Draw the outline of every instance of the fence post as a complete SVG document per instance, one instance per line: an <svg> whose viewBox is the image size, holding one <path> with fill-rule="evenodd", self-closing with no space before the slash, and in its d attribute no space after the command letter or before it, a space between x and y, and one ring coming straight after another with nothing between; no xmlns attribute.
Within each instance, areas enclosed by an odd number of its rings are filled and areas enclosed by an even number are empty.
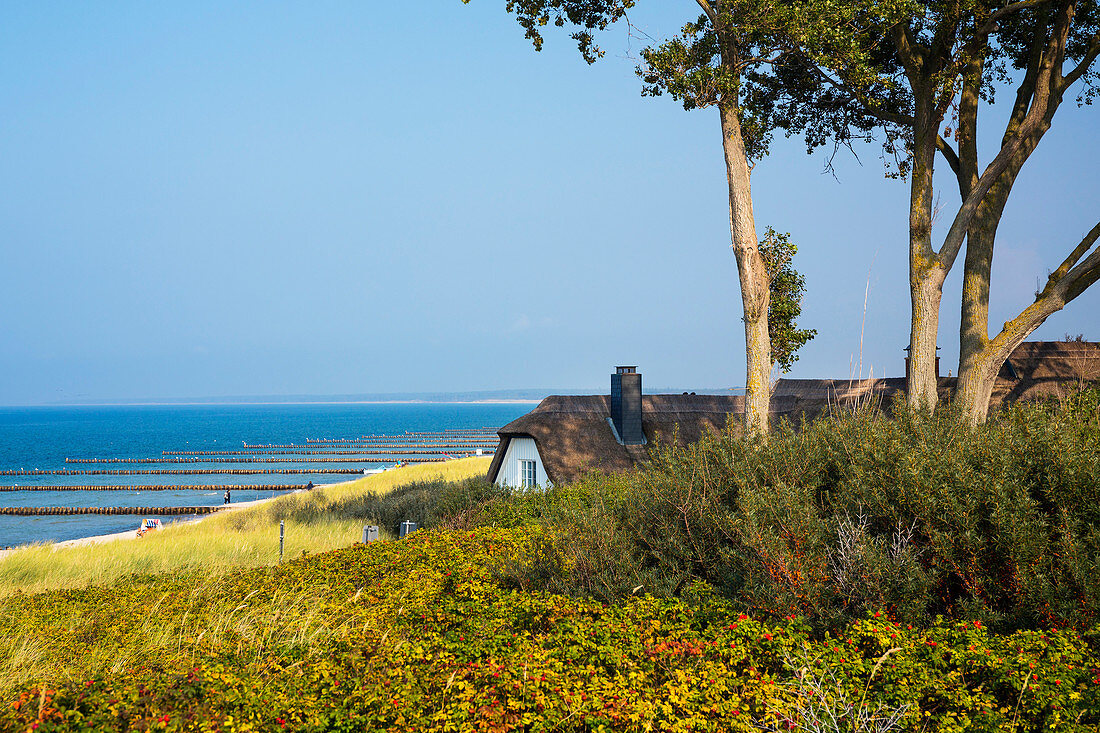
<svg viewBox="0 0 1100 733"><path fill-rule="evenodd" d="M284 520L280 520L279 545L279 563L281 564L283 557L284 547L284 543L285 527Z"/></svg>

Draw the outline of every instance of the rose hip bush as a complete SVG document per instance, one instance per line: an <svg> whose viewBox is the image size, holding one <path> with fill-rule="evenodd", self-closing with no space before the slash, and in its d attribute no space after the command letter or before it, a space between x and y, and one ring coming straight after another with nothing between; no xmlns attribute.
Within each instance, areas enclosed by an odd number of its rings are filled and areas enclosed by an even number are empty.
<svg viewBox="0 0 1100 733"><path fill-rule="evenodd" d="M911 627L878 613L828 634L814 633L799 618L767 619L720 599L698 594L694 603L645 596L613 604L500 586L493 569L522 560L539 539L534 529L417 532L405 540L353 547L293 561L276 569L245 570L210 583L198 575L136 579L118 586L10 599L0 604L3 649L14 656L35 638L48 642L42 653L56 671L9 686L0 719L0 730L389 731L712 731L799 730L809 708L844 700L898 712L901 730L954 731L1093 731L1100 725L1100 633L1061 629L993 634L980 622L940 621L927 628ZM143 643L148 653L120 666L121 652ZM811 678L828 683L812 687L799 683Z"/></svg>

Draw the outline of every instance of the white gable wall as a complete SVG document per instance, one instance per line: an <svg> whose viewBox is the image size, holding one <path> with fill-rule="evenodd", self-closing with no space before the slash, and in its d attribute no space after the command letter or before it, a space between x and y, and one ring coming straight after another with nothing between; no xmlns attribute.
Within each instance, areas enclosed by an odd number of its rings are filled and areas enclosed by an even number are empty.
<svg viewBox="0 0 1100 733"><path fill-rule="evenodd" d="M519 460L534 460L536 464L536 481L539 486L546 487L551 485L546 473L534 439L529 437L512 437L509 441L508 446L496 479L497 484L503 486L520 487L522 483L519 466Z"/></svg>

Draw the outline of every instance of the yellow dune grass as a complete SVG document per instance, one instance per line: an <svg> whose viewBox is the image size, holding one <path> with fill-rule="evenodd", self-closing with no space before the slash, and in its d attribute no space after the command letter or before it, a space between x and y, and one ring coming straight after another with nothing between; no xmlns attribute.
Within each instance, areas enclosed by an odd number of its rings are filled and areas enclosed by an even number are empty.
<svg viewBox="0 0 1100 733"><path fill-rule="evenodd" d="M32 545L12 552L0 560L0 596L102 584L133 574L157 574L185 568L200 568L214 574L236 567L271 565L278 562L279 521L289 516L312 516L310 522L286 522L284 558L346 546L362 539L362 521L345 519L327 509L333 503L359 494L383 493L403 484L434 479L458 480L486 473L490 458L478 457L431 464L408 465L339 485L283 496L259 505L221 513L197 522L170 525L139 540L116 541L103 544L61 547L53 545Z"/></svg>

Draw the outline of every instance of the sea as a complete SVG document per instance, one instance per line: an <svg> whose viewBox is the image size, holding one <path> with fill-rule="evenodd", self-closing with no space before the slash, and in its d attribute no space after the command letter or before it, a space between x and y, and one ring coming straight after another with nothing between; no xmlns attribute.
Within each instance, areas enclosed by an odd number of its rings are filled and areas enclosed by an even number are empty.
<svg viewBox="0 0 1100 733"><path fill-rule="evenodd" d="M377 403L373 404L250 404L28 407L0 407L0 471L115 470L246 468L354 469L359 475L392 467L395 459L361 458L310 463L308 456L294 456L302 462L251 464L207 462L197 464L73 463L65 459L128 459L161 458L166 451L242 451L246 445L308 445L308 441L353 439L370 436L497 428L534 408L528 403ZM172 486L259 485L263 488L233 488L231 498L234 503L270 497L280 493L278 486L334 483L356 479L356 474L307 473L286 475L164 474L120 475L0 475L0 507L148 507L221 505L223 489L104 490L17 490L26 487L81 486ZM65 540L137 529L142 519L139 515L88 515L0 516L0 548ZM194 518L185 515L161 517L164 523Z"/></svg>

